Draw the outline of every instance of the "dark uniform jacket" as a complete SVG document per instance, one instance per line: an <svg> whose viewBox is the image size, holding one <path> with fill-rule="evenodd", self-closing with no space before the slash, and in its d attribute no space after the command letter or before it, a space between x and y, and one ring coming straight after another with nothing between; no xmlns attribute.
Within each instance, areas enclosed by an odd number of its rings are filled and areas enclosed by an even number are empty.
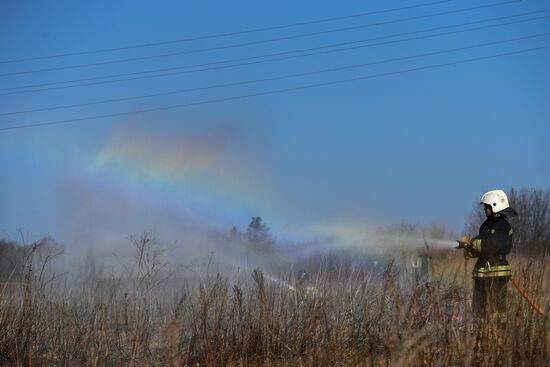
<svg viewBox="0 0 550 367"><path fill-rule="evenodd" d="M474 268L473 275L476 278L511 276L511 269L506 257L512 247L512 229L504 214L497 213L488 218L480 227L479 235L472 240L472 246L478 258Z"/></svg>

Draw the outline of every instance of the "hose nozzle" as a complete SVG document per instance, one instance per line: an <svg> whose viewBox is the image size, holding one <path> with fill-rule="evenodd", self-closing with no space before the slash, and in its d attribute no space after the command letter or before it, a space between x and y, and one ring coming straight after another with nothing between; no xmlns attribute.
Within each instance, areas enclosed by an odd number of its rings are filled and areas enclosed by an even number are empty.
<svg viewBox="0 0 550 367"><path fill-rule="evenodd" d="M465 235L462 235L460 239L455 241L458 243L457 249L462 249L468 246L469 245L471 240L469 236Z"/></svg>

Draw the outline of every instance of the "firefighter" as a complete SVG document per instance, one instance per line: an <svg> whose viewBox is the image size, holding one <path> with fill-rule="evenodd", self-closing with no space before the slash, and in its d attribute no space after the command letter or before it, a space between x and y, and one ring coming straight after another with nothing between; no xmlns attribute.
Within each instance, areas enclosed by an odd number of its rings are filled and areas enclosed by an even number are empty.
<svg viewBox="0 0 550 367"><path fill-rule="evenodd" d="M486 219L480 227L478 235L466 244L465 257L478 257L473 271L474 287L472 306L475 317L481 321L494 320L502 326L506 323L507 283L511 276L511 268L506 258L512 247L512 240L513 230L507 219L507 215L515 215L515 211L510 206L506 194L501 190L492 190L484 194L480 201L483 206Z"/></svg>

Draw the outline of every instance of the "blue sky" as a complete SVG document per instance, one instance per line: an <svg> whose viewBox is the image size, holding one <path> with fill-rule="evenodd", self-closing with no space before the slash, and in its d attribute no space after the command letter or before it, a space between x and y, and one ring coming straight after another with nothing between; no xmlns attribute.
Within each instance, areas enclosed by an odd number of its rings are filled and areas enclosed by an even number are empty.
<svg viewBox="0 0 550 367"><path fill-rule="evenodd" d="M0 132L0 204L0 236L17 238L16 229L21 229L32 239L50 235L65 242L96 231L124 237L138 230L170 231L185 221L191 226L244 227L252 215L262 215L276 233L300 236L309 228L342 223L381 225L403 221L425 225L436 222L460 233L474 202L488 189L517 187L550 188L550 88L550 48L450 66L275 94L270 91L394 72L550 45L550 15L550 11L489 22L482 25L541 18L514 24L338 52L154 78L24 93L17 87L216 62L362 40L550 9L544 0L506 2L453 0L404 10L281 29L126 50L0 64L0 113L67 105L304 73L520 38L525 39L431 56L307 76L128 101L13 115L0 115L0 128L27 124L137 111L252 94L260 96L191 107L125 115L73 123ZM106 1L19 1L0 4L0 61L184 39L418 5L422 1L359 2L301 1L164 2ZM6 74L209 48L383 22L388 24L268 43L145 60L13 75ZM399 22L395 20L499 3L485 8ZM445 31L468 29L475 25L454 27Z"/></svg>

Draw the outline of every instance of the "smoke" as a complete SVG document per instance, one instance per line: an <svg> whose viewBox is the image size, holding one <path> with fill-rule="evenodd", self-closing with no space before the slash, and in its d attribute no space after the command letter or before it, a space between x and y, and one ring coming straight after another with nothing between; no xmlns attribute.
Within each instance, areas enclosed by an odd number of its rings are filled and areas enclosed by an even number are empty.
<svg viewBox="0 0 550 367"><path fill-rule="evenodd" d="M419 248L426 246L450 246L446 241L427 240L424 236L382 233L377 227L347 221L322 223L313 225L295 225L288 233L295 231L297 240L291 241L283 237L273 238L269 252L255 246L246 236L246 227L252 216L261 215L270 223L270 218L285 216L284 212L277 213L277 203L281 202L272 183L270 160L257 131L249 130L234 124L187 124L156 129L154 124L118 124L102 145L64 178L58 196L64 215L64 231L60 241L65 247L64 259L59 265L63 271L82 271L84 264L93 263L110 271L119 272L136 260L136 244L145 232L164 261L173 268L180 267L187 269L209 262L215 262L220 268L229 267L248 269L256 267L274 270L317 256L338 252L353 258L366 258L377 261L385 255L404 247ZM230 229L234 226L240 229L239 236L230 235Z"/></svg>
<svg viewBox="0 0 550 367"><path fill-rule="evenodd" d="M118 272L125 266L135 260L136 242L144 233L151 237L155 247L172 267L182 266L189 267L209 260L237 267L266 267L275 261L273 257L263 256L249 249L245 239L237 241L228 237L231 226L245 227L252 216L267 210L273 197L265 154L256 136L250 136L250 132L231 124L189 124L156 130L153 124L119 124L112 132L103 145L70 174L63 178L58 195L64 218L64 230L61 237L65 252L63 261L59 261L60 271L80 271L91 255L96 265Z"/></svg>

